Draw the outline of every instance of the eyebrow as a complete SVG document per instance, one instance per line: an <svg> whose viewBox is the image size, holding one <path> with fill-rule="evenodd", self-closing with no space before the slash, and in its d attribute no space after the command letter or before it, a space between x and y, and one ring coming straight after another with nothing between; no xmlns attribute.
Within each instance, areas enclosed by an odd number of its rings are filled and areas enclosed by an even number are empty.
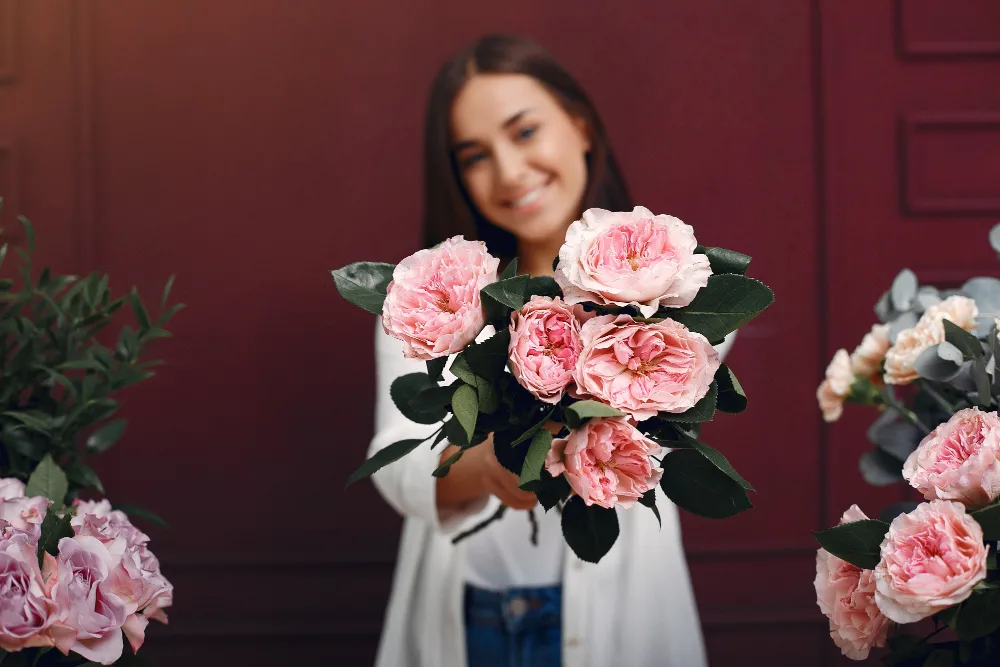
<svg viewBox="0 0 1000 667"><path fill-rule="evenodd" d="M532 110L531 108L525 108L509 117L509 118L502 123L502 128L506 129L518 122L525 114ZM451 149L456 152L475 146L477 142L473 140L469 140L454 144Z"/></svg>

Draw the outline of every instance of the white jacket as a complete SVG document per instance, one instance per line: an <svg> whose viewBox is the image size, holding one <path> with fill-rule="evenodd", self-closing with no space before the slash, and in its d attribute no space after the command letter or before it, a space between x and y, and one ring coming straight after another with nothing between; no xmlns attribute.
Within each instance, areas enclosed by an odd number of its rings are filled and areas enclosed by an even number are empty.
<svg viewBox="0 0 1000 667"><path fill-rule="evenodd" d="M596 565L580 561L568 548L563 577L563 667L703 667L707 665L698 615L682 546L677 509L662 493L656 494L663 524L661 530L652 511L640 506L619 511L620 535L612 550ZM405 518L390 600L377 656L376 667L466 667L465 632L462 607L464 542L452 546L451 537L493 513L499 505L495 496L454 516L440 517L436 507L434 469L438 466L443 444L432 450L428 442L377 472L372 479L385 500ZM367 456L398 440L430 435L437 427L415 424L403 416L392 402L388 388L397 376L427 370L423 362L403 358L401 343L383 333L379 325L376 337L376 431ZM730 350L735 333L717 348L722 358ZM446 371L446 382L455 379Z"/></svg>

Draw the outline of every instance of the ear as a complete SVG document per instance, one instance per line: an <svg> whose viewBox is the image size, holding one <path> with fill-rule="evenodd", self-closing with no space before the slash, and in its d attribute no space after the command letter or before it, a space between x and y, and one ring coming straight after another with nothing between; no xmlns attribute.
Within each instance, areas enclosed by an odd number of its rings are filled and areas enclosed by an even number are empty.
<svg viewBox="0 0 1000 667"><path fill-rule="evenodd" d="M584 151L588 153L591 149L591 136L590 129L585 119L579 116L574 115L572 118L573 123L579 133L584 146Z"/></svg>

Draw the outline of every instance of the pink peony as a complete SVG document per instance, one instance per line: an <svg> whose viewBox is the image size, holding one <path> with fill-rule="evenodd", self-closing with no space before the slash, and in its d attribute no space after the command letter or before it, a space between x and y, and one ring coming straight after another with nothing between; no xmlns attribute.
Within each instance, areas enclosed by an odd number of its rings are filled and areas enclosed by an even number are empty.
<svg viewBox="0 0 1000 667"><path fill-rule="evenodd" d="M24 497L26 487L24 482L16 478L0 478L0 500L6 500Z"/></svg>
<svg viewBox="0 0 1000 667"><path fill-rule="evenodd" d="M71 650L94 662L110 664L120 658L123 650L122 628L129 616L128 605L116 592L109 577L121 563L122 555L115 556L99 539L89 536L79 536L72 538L62 538L59 542L59 575L52 592L60 608L66 610L66 617L53 631L56 637L56 646L65 654Z"/></svg>
<svg viewBox="0 0 1000 667"><path fill-rule="evenodd" d="M584 212L582 219L571 224L559 253L559 258L554 277L569 304L592 302L603 305L636 306L644 317L651 317L661 306L680 307L688 305L707 282L712 273L707 256L694 253L697 244L692 227L671 216L653 214L645 207L635 207L632 212L614 212L593 208Z"/></svg>
<svg viewBox="0 0 1000 667"><path fill-rule="evenodd" d="M988 549L984 546L982 529L959 502L934 500L920 505L910 513L900 515L894 519L881 546L881 560L875 570L876 603L886 616L898 623L912 623L928 617L968 598L976 585L986 577Z"/></svg>
<svg viewBox="0 0 1000 667"><path fill-rule="evenodd" d="M428 360L456 353L473 341L486 324L486 317L481 303L480 290L485 286L496 281L499 261L487 252L485 243L464 240L461 236L455 236L430 249L421 250L403 260L395 267L383 306L382 321L384 332L404 342L404 357Z"/></svg>
<svg viewBox="0 0 1000 667"><path fill-rule="evenodd" d="M909 384L919 377L914 367L915 362L926 349L945 341L943 320L947 319L967 331L974 331L977 327L978 310L974 300L966 297L954 295L928 308L915 326L899 333L894 344L887 351L885 361L885 382L889 384L902 385Z"/></svg>
<svg viewBox="0 0 1000 667"><path fill-rule="evenodd" d="M594 504L610 509L618 505L629 508L645 493L659 482L663 470L654 467L650 456L661 454L662 448L641 433L624 418L590 419L565 438L555 439L545 461L546 470L553 476L564 474L571 488L588 506Z"/></svg>
<svg viewBox="0 0 1000 667"><path fill-rule="evenodd" d="M582 351L575 372L575 380L578 392L595 397L639 421L655 416L658 412L681 413L691 408L707 394L720 364L718 354L703 335L691 331L679 323L668 319L655 323L639 323L627 315L607 315L590 319L581 328Z"/></svg>
<svg viewBox="0 0 1000 667"><path fill-rule="evenodd" d="M582 348L580 337L580 322L591 317L580 306L568 306L563 300L534 295L519 311L511 314L509 356L511 371L520 384L543 402L554 404L560 400L565 389L573 379L573 373Z"/></svg>
<svg viewBox="0 0 1000 667"><path fill-rule="evenodd" d="M875 584L873 571L865 570L844 561L823 549L819 549L817 555L817 572L814 584L820 609L829 619L831 636L844 655L853 660L863 660L867 658L872 647L879 648L885 645L890 622L879 609L875 602ZM853 522L869 518L854 504L842 517L840 523Z"/></svg>
<svg viewBox="0 0 1000 667"><path fill-rule="evenodd" d="M53 646L53 640L48 631L51 625L59 619L59 608L52 596L51 586L55 562L51 555L44 555L44 572L39 568L37 553L34 545L27 542L22 536L0 542L0 648L11 652L30 647Z"/></svg>
<svg viewBox="0 0 1000 667"><path fill-rule="evenodd" d="M826 422L836 422L842 414L844 401L850 393L854 377L851 367L850 357L846 350L842 349L837 351L826 370L825 378L817 390L817 399Z"/></svg>
<svg viewBox="0 0 1000 667"><path fill-rule="evenodd" d="M850 364L854 375L870 378L878 374L890 345L889 333L891 327L886 324L875 324L870 332L863 337L862 341L850 356Z"/></svg>
<svg viewBox="0 0 1000 667"><path fill-rule="evenodd" d="M958 501L973 509L985 506L1000 496L1000 420L996 412L985 413L974 407L956 412L948 422L940 425L923 439L916 450L910 454L903 466L903 477L929 500L937 499Z"/></svg>

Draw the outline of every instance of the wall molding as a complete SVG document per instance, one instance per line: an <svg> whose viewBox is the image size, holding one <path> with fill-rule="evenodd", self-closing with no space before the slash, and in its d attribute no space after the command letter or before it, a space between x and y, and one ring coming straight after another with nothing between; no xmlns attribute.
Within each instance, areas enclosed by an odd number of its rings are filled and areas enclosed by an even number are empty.
<svg viewBox="0 0 1000 667"><path fill-rule="evenodd" d="M17 14L15 0L0 0L0 85L12 83L16 77L16 56L17 52L16 43L17 36L16 29Z"/></svg>
<svg viewBox="0 0 1000 667"><path fill-rule="evenodd" d="M965 40L948 38L938 39L914 39L907 34L906 25L906 12L907 0L895 0L895 35L898 53L901 58L911 60L985 59L1000 58L1000 34L996 39L980 40ZM957 10L962 3L948 3L951 10ZM996 0L978 0L982 2L993 2Z"/></svg>

